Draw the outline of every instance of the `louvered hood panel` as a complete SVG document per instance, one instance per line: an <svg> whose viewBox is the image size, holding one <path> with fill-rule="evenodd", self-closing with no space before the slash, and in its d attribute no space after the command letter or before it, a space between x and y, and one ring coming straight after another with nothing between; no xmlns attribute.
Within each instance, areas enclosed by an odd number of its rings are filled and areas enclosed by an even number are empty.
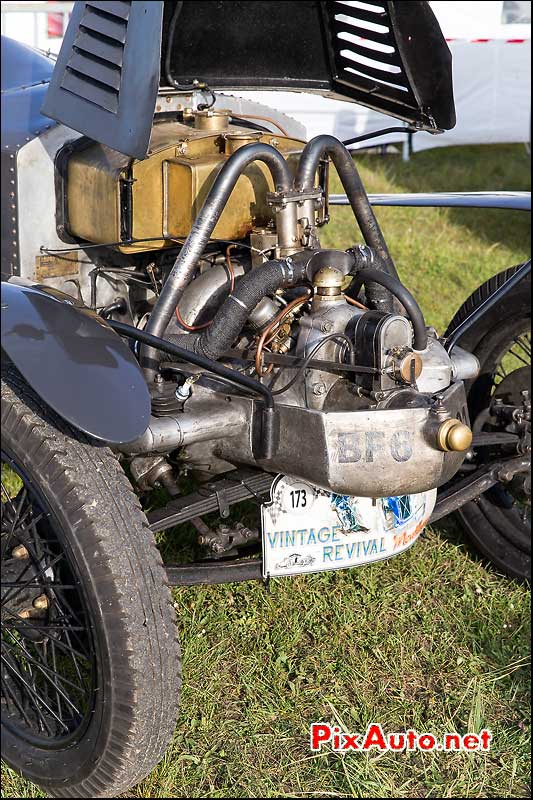
<svg viewBox="0 0 533 800"><path fill-rule="evenodd" d="M185 0L181 2L76 2L42 113L126 154L142 159L148 149L158 86L190 90L200 83L219 90L268 89L305 90L362 104L433 132L455 126L450 52L428 3L411 0L400 2L337 0L206 0Z"/></svg>
<svg viewBox="0 0 533 800"><path fill-rule="evenodd" d="M101 143L133 157L144 158L148 147L159 82L160 50L163 3L119 0L105 2L91 1L76 2L57 62L42 111L46 115Z"/></svg>

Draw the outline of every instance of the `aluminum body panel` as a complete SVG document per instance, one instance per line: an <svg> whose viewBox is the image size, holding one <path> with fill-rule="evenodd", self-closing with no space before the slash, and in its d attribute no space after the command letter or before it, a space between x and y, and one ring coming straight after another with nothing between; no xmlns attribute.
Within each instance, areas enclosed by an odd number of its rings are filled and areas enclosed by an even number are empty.
<svg viewBox="0 0 533 800"><path fill-rule="evenodd" d="M75 3L42 110L43 114L119 151L142 159L147 153L159 83L159 66L162 14L162 2L123 2L124 12L117 16L112 10L93 9L90 2Z"/></svg>
<svg viewBox="0 0 533 800"><path fill-rule="evenodd" d="M20 259L19 255L21 240L19 225L20 202L17 181L18 168L17 157L21 148L56 124L41 114L40 110L47 88L47 83L53 71L54 62L31 48L6 37L1 38L1 121L1 278L6 281L11 275L20 275Z"/></svg>

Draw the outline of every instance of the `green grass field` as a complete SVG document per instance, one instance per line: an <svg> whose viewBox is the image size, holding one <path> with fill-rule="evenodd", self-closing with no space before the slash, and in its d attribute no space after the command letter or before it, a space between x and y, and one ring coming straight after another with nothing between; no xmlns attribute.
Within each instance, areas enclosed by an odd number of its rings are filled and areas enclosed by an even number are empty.
<svg viewBox="0 0 533 800"><path fill-rule="evenodd" d="M411 550L393 560L350 571L272 581L269 593L258 583L175 590L175 603L183 645L184 679L179 723L166 757L153 774L126 796L135 797L469 797L530 797L529 591L487 569L468 549L453 522L425 532ZM442 332L455 310L479 283L506 267L524 260L529 252L529 215L517 211L382 209L377 213L403 280L421 302L429 323ZM398 156L360 156L358 161L368 192L512 189L529 190L530 161L523 146L442 149L419 154L405 165ZM370 721L381 721L385 731L428 730L438 735L450 730L462 732L491 728L495 743L490 754L313 754L308 747L308 725L316 720L337 722L349 731L362 731ZM324 246L346 247L358 239L349 209L332 209L332 221L323 234ZM4 767L2 774L2 797L38 797L42 794Z"/></svg>

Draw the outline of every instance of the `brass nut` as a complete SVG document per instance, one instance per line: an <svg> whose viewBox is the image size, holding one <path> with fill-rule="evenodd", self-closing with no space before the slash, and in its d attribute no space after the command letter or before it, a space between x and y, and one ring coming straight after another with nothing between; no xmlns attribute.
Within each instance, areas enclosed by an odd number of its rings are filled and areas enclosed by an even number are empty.
<svg viewBox="0 0 533 800"><path fill-rule="evenodd" d="M19 612L19 617L23 619L29 619L31 616L31 610L29 609L25 609Z"/></svg>
<svg viewBox="0 0 533 800"><path fill-rule="evenodd" d="M468 450L472 444L473 436L471 429L466 425L455 419L448 419L441 424L437 433L437 444L440 450L447 452L453 451L456 452L463 452Z"/></svg>
<svg viewBox="0 0 533 800"><path fill-rule="evenodd" d="M23 544L15 546L11 552L12 557L18 559L26 559L29 557L29 553L26 547Z"/></svg>
<svg viewBox="0 0 533 800"><path fill-rule="evenodd" d="M36 598L33 602L34 608L41 610L47 609L49 604L48 598L44 593Z"/></svg>

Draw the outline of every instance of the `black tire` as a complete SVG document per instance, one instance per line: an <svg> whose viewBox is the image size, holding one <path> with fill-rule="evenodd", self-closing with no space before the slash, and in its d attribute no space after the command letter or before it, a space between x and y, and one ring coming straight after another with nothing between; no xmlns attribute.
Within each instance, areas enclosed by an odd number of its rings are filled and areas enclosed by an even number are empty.
<svg viewBox="0 0 533 800"><path fill-rule="evenodd" d="M54 527L54 542L59 542L76 584L91 629L79 634L94 645L90 706L87 721L80 725L73 739L36 737L24 720L17 725L2 706L2 757L13 768L53 797L115 797L143 779L164 755L176 723L181 666L175 614L161 559L145 516L127 478L114 454L106 447L94 443L59 419L32 391L11 364L2 364L1 400L2 457L26 478L30 497L35 496L50 515L46 524ZM38 717L36 709L29 718L30 723Z"/></svg>
<svg viewBox="0 0 533 800"><path fill-rule="evenodd" d="M489 560L498 570L510 577L521 581L530 580L531 560L531 524L524 521L510 497L506 487L501 484L459 510L458 516L469 539L482 556ZM500 356L515 337L530 329L531 313L531 278L529 274L500 304L485 315L459 342L460 346L476 354L481 363L481 372L478 378L467 386L470 416L473 424L478 416L489 404L491 393L494 389L494 374ZM450 324L447 336L520 267L515 266L495 276L477 289L460 308Z"/></svg>

